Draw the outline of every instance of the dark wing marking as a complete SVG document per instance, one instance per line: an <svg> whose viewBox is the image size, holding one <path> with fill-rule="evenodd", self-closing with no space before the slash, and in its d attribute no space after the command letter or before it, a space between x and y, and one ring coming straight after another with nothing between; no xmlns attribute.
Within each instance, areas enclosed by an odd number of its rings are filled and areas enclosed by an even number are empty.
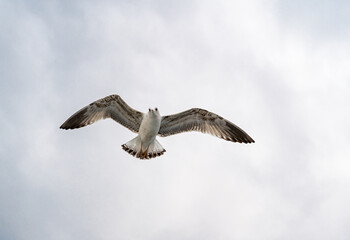
<svg viewBox="0 0 350 240"><path fill-rule="evenodd" d="M198 131L204 133L208 133L228 141L243 143L254 143L254 140L245 132L239 127L218 115L208 111L198 108L194 108L177 114L165 116L162 118L161 127L160 125L159 135L163 137L188 131Z"/></svg>
<svg viewBox="0 0 350 240"><path fill-rule="evenodd" d="M65 129L73 129L83 127L87 125L91 124L99 120L107 118L112 118L112 119L126 127L132 131L137 133L139 129L143 116L141 112L135 110L130 107L122 100L120 96L116 95L111 95L96 101L83 108L74 114L62 124L60 128Z"/></svg>

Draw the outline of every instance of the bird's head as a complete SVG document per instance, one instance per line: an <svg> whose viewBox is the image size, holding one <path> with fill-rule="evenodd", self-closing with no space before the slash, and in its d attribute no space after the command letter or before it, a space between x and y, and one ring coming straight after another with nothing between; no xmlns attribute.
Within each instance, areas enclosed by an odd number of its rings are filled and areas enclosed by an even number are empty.
<svg viewBox="0 0 350 240"><path fill-rule="evenodd" d="M158 108L154 108L154 109L149 108L149 112L147 113L151 113L154 114L159 115L159 113Z"/></svg>

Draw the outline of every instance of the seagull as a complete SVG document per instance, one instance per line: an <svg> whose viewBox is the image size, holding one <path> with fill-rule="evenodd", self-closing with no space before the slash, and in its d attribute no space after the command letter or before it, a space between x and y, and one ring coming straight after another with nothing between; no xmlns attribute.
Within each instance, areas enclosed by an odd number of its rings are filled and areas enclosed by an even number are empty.
<svg viewBox="0 0 350 240"><path fill-rule="evenodd" d="M165 150L156 138L157 135L164 137L184 132L192 131L196 131L210 134L228 141L243 143L254 143L255 141L243 130L231 122L216 114L200 108L193 108L186 111L171 115L161 116L157 108L153 109L149 108L147 113L140 112L132 108L125 103L119 95L111 95L98 100L79 110L65 121L60 127L62 129L72 129L84 127L102 119L110 118L114 120L130 130L138 134L135 138L122 145L122 149L133 156L140 159L150 159L164 154Z"/></svg>

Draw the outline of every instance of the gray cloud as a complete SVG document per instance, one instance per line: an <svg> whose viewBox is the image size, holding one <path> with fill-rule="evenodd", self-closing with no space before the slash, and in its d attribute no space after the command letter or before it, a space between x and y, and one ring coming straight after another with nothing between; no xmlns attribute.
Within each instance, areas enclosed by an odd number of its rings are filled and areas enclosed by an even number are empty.
<svg viewBox="0 0 350 240"><path fill-rule="evenodd" d="M350 72L348 68L349 52L348 35L338 34L350 25L345 21L325 38L316 31L300 31L298 26L308 30L308 22L317 29L323 26L314 16L323 17L323 11L315 7L314 15L292 20L300 6L277 2L268 4L257 1L239 2L218 1L215 5L210 2L118 1L88 1L83 3L63 1L44 2L36 1L18 2L2 1L0 9L0 46L1 50L0 115L0 170L1 190L0 207L1 239L254 239L331 239L347 239L350 213L347 209L349 194L348 159L350 155L347 145L349 134L347 106ZM63 131L58 129L61 123L75 111L93 101L112 93L120 94L132 107L143 111L150 107L158 107L162 114L170 114L194 107L201 107L215 112L235 122L249 133L257 142L252 145L233 144L200 133L191 133L158 139L168 151L161 158L150 161L139 161L122 152L120 145L135 136L126 129L108 120L74 131ZM345 4L342 13L348 9Z"/></svg>

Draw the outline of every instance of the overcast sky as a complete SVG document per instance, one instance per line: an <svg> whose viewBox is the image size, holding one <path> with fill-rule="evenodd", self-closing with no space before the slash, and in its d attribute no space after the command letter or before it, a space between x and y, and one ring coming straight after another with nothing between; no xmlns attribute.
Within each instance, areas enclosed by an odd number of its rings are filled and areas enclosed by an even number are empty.
<svg viewBox="0 0 350 240"><path fill-rule="evenodd" d="M160 239L350 239L350 233L350 126L350 66L350 1L282 1L247 0L243 1L166 1L160 0L122 1L21 1L1 0L0 8L0 239L9 240L138 239L143 240ZM165 115L199 107L215 112L243 128L257 142L249 145L227 142L221 139L199 133L188 133L157 139L167 151L163 156L147 161L141 161L124 152L120 145L135 137L134 133L111 120L104 120L87 127L71 131L60 130L59 126L73 113L88 104L109 94L119 94L130 106L141 111L156 107Z"/></svg>

